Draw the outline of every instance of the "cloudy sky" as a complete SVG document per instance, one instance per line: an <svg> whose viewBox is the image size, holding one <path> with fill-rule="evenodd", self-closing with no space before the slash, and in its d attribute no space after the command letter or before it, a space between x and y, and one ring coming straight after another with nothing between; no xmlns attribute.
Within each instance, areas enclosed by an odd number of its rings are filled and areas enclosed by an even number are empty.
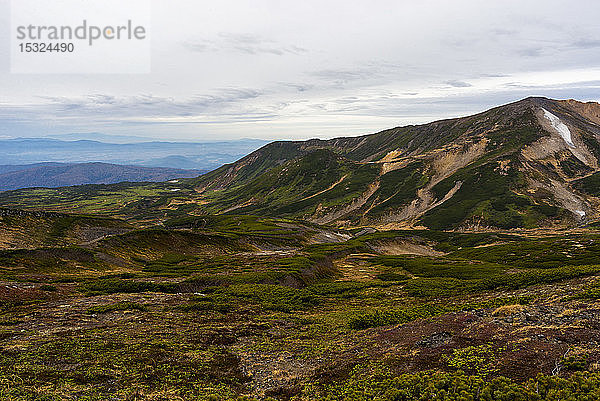
<svg viewBox="0 0 600 401"><path fill-rule="evenodd" d="M553 1L549 0L452 0L362 0L295 0L152 0L152 61L150 74L106 74L34 75L10 73L10 0L0 0L0 137L33 136L79 132L100 132L105 134L146 136L157 139L211 140L245 138L284 139L326 138L369 133L392 127L469 114L532 95L600 101L600 3L592 0Z"/></svg>

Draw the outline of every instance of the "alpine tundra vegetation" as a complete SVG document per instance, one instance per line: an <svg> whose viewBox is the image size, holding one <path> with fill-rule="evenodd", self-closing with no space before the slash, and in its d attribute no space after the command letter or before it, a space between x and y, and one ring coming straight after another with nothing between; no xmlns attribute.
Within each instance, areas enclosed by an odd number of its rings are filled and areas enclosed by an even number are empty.
<svg viewBox="0 0 600 401"><path fill-rule="evenodd" d="M15 400L452 400L593 401L600 397L600 104L529 98L475 115L396 128L365 136L320 140L272 142L235 162L197 177L154 183L129 183L22 189L0 193L0 399Z"/></svg>

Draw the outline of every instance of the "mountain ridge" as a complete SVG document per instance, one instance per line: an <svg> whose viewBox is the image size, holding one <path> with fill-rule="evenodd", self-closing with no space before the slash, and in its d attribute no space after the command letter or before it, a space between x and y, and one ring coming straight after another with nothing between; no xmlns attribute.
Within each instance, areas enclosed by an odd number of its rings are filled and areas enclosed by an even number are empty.
<svg viewBox="0 0 600 401"><path fill-rule="evenodd" d="M449 231L473 231L576 227L594 223L600 218L600 125L600 105L569 100L561 101L537 97L531 97L470 116L441 120L427 124L398 127L363 136L320 140L272 142L232 163L224 165L197 178L183 179L177 184L149 185L147 191L139 192L145 185L89 186L45 191L43 200L38 198L35 191L21 190L0 195L0 206L40 209L56 203L56 210L63 211L69 208L85 212L90 210L77 202L83 195L101 202L109 197L111 206L102 212L126 218L162 220L166 216L233 214L295 219L342 228L367 226L383 229L402 229L425 228ZM116 202L120 193L127 202Z"/></svg>
<svg viewBox="0 0 600 401"><path fill-rule="evenodd" d="M198 179L196 183L198 191L205 194L209 212L274 214L282 212L316 222L343 225L365 224L413 226L424 225L440 229L464 229L470 226L497 228L515 228L539 225L575 225L597 217L595 207L598 203L597 197L581 192L583 184L573 185L598 173L600 154L600 106L596 103L581 103L573 100L559 101L537 97L531 97L470 116L437 121L427 124L398 127L365 136L336 138L328 140L282 141L271 143L236 162L222 167ZM355 169L362 180L341 168L328 179L301 161L316 150L323 157L313 160L313 166L328 162L334 155L356 164ZM268 181L271 174L289 175L291 170L297 173L293 187L278 191L287 193L279 202L271 199L277 188L269 194L264 191L256 193L256 181ZM543 113L550 113L572 130L574 144L568 144ZM342 179L349 192L329 199L325 190ZM313 177L310 185L305 185L298 175ZM305 166L304 170L294 170L294 160ZM295 205L300 212L290 214L288 205ZM308 198L314 201L303 209L302 202ZM457 211L462 207L468 209L467 214ZM236 208L225 207L228 202L234 203ZM486 184L494 181L495 188ZM326 157L322 151L332 152Z"/></svg>

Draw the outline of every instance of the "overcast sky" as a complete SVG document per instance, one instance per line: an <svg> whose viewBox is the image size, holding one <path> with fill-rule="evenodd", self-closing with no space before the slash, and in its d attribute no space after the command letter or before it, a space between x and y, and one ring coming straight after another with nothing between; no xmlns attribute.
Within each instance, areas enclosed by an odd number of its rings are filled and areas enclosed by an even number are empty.
<svg viewBox="0 0 600 401"><path fill-rule="evenodd" d="M9 73L10 14L8 0L0 0L0 55L0 137L31 136L78 132L101 132L107 134L146 136L157 139L211 140L244 138L287 139L325 138L363 134L397 126L469 114L532 95L587 100L600 100L600 1L505 0L334 1L238 0L152 0L152 65L150 74L54 75L26 75Z"/></svg>

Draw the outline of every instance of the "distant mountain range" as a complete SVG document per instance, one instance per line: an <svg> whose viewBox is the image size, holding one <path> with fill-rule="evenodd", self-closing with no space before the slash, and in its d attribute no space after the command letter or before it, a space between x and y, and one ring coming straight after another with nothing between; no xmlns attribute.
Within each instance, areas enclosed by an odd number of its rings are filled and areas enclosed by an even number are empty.
<svg viewBox="0 0 600 401"><path fill-rule="evenodd" d="M269 141L250 139L244 139L231 141L209 142L148 142L126 143L111 143L92 140L82 140L70 141L48 138L19 138L0 140L0 162L5 165L19 165L46 162L73 163L103 162L112 164L189 169L211 170L238 159L265 145ZM114 137L115 142L127 139L133 141L132 137ZM100 136L95 136L107 140L112 140L110 136ZM81 137L95 137L89 135Z"/></svg>
<svg viewBox="0 0 600 401"><path fill-rule="evenodd" d="M52 163L39 163L37 164L0 166L0 191L10 190L33 187L45 187L50 188L86 184L110 184L122 182L155 182L166 181L181 178L189 178L196 177L206 172L205 170L189 170L166 168L155 168L119 165L104 163L88 163L74 164Z"/></svg>

